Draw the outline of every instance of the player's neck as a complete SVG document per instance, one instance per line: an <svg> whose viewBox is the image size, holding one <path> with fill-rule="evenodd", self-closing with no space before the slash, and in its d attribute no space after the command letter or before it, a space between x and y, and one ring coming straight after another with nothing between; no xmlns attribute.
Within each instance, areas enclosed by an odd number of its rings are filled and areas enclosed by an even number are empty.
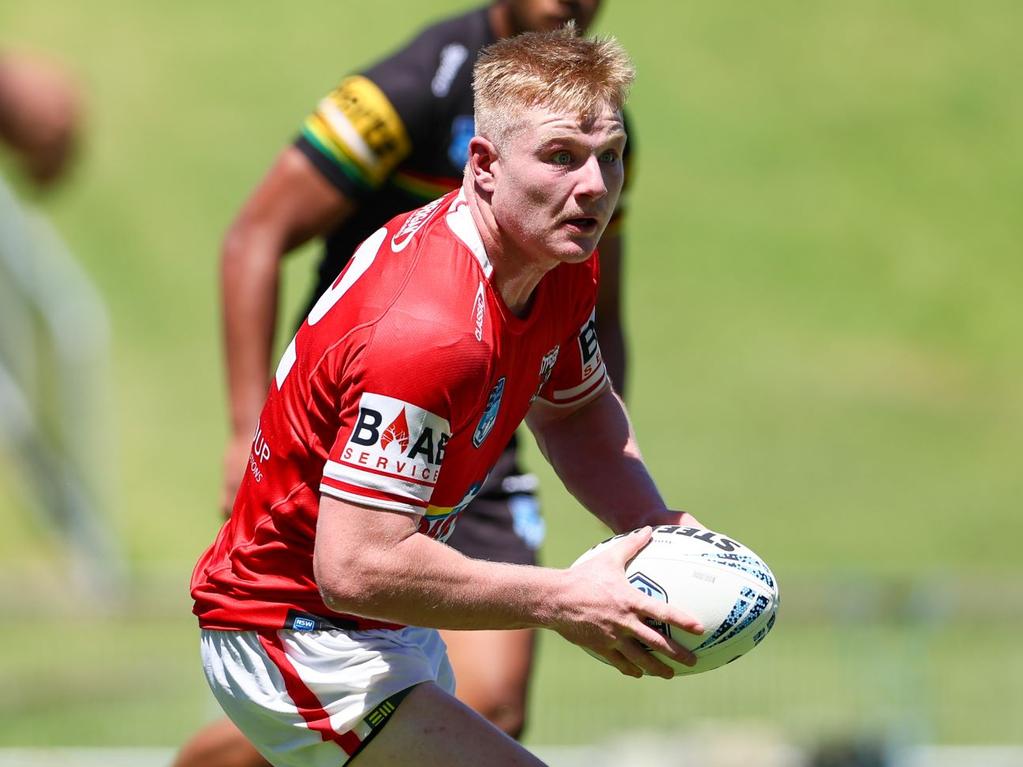
<svg viewBox="0 0 1023 767"><path fill-rule="evenodd" d="M525 252L501 233L501 229L489 205L472 192L466 194L466 200L492 268L490 283L510 312L516 316L523 317L528 314L536 287L548 271L557 265L556 261L547 262L533 254Z"/></svg>
<svg viewBox="0 0 1023 767"><path fill-rule="evenodd" d="M522 318L528 315L537 286L546 272L535 273L516 268L512 268L510 264L506 264L504 269L499 261L494 261L494 270L491 277L491 283L502 299L509 312L517 317Z"/></svg>

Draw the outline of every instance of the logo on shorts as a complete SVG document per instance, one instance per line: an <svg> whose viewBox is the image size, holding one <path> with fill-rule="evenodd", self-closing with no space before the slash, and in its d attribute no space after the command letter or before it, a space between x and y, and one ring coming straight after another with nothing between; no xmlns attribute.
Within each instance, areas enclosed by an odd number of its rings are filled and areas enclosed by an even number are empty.
<svg viewBox="0 0 1023 767"><path fill-rule="evenodd" d="M506 379L501 377L490 392L480 421L473 436L473 444L478 450L489 435L496 421L504 391Z"/></svg>
<svg viewBox="0 0 1023 767"><path fill-rule="evenodd" d="M399 399L372 393L364 393L361 398L356 423L341 454L341 463L354 468L364 467L375 474L435 485L451 434L448 421L435 414Z"/></svg>

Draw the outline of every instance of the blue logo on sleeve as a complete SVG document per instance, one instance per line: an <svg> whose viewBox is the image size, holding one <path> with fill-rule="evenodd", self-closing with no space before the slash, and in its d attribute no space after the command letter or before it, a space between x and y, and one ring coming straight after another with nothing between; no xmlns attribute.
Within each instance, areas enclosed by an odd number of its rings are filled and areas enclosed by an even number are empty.
<svg viewBox="0 0 1023 767"><path fill-rule="evenodd" d="M473 436L473 444L477 449L481 447L496 422L505 386L506 377L501 377L489 394L483 414Z"/></svg>

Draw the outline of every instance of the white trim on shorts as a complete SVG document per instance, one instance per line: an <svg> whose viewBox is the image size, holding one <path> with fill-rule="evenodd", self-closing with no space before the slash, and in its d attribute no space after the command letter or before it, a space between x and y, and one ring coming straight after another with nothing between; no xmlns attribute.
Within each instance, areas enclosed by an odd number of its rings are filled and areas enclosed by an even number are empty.
<svg viewBox="0 0 1023 767"><path fill-rule="evenodd" d="M396 630L342 631L223 631L203 629L200 649L207 681L223 709L268 761L278 767L339 767L347 762L374 730L373 717L378 707L392 696L421 682L432 681L453 694L455 682L443 642L436 630L411 627Z"/></svg>

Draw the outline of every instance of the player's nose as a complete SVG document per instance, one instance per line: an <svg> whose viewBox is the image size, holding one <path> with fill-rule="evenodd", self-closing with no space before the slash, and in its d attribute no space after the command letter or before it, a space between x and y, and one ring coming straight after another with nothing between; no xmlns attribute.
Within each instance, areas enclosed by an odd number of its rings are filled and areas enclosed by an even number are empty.
<svg viewBox="0 0 1023 767"><path fill-rule="evenodd" d="M576 190L578 194L587 196L596 199L606 196L608 192L608 188L602 167L597 156L592 155L578 168L578 173Z"/></svg>

